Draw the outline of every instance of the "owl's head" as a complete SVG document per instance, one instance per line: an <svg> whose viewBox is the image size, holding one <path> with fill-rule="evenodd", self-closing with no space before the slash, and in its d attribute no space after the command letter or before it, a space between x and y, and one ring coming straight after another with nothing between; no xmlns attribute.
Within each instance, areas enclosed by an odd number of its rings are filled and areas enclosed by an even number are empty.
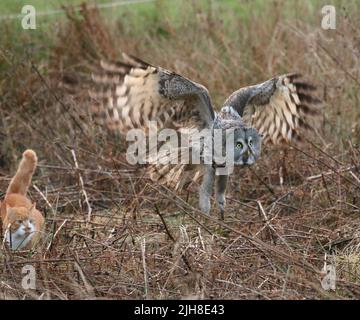
<svg viewBox="0 0 360 320"><path fill-rule="evenodd" d="M261 152L261 145L262 137L255 128L245 126L242 117L230 106L224 106L215 119L213 127L214 131L214 135L216 138L216 133L220 131L223 139L221 141L214 139L219 143L215 143L214 147L215 163L223 165L224 161L219 154L225 155L227 164L231 163L235 165L251 165L255 163L259 157Z"/></svg>
<svg viewBox="0 0 360 320"><path fill-rule="evenodd" d="M255 163L259 157L261 152L261 136L255 128L248 128L244 127L235 129L234 134L234 165L251 165Z"/></svg>

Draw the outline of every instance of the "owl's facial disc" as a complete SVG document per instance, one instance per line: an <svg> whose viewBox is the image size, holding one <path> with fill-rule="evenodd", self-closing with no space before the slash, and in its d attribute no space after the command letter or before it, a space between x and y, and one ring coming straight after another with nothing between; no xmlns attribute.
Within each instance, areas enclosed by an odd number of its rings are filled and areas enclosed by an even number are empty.
<svg viewBox="0 0 360 320"><path fill-rule="evenodd" d="M237 130L235 133L234 164L238 165L251 165L255 163L259 157L261 152L261 137L258 133L255 128L245 128L242 130Z"/></svg>

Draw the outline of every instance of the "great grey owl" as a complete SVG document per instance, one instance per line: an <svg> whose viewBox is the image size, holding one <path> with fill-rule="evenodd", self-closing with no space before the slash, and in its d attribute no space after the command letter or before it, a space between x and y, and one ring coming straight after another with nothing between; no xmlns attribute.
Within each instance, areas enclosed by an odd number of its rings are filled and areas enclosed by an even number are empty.
<svg viewBox="0 0 360 320"><path fill-rule="evenodd" d="M319 123L317 116L321 114L318 100L310 94L316 88L302 80L299 74L287 74L278 76L259 84L242 88L230 95L225 102L219 113L215 112L207 88L176 73L147 63L133 56L123 54L123 62L101 61L92 75L91 87L89 91L91 99L91 110L96 120L111 129L125 135L133 128L143 129L148 135L150 121L156 121L157 129L170 128L175 129L177 133L192 137L192 129L209 129L211 138L215 129L220 129L225 137L221 145L211 142L215 153L224 147L229 128L233 135L231 151L235 165L251 165L259 158L261 150L261 142L277 144L301 140L304 131L316 129ZM199 145L191 144L187 147L155 155L156 160L147 166L147 171L152 180L176 189L182 188L186 182L204 176L199 191L199 206L202 211L208 213L210 209L210 200L215 183L217 203L222 213L224 210L227 173L216 174L223 164L216 161L215 157L205 163L203 154L206 144L202 139ZM200 150L200 162L191 162L187 163L172 161L185 153L193 153L195 149ZM147 148L147 156L152 152ZM165 158L169 161L161 161Z"/></svg>

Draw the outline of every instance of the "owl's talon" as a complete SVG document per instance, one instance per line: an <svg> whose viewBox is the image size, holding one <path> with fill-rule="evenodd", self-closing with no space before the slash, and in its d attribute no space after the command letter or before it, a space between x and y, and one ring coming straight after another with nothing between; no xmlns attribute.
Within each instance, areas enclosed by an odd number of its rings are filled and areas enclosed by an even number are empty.
<svg viewBox="0 0 360 320"><path fill-rule="evenodd" d="M209 214L211 206L210 199L200 198L199 204L200 210L206 214Z"/></svg>
<svg viewBox="0 0 360 320"><path fill-rule="evenodd" d="M224 220L224 214L226 201L225 200L225 196L223 195L219 198L221 199L217 199L217 203L218 207L219 207L221 220Z"/></svg>
<svg viewBox="0 0 360 320"><path fill-rule="evenodd" d="M217 205L220 211L220 216L221 220L224 220L224 215L226 200L225 201L225 196L223 193L222 195L218 195L217 198Z"/></svg>
<svg viewBox="0 0 360 320"><path fill-rule="evenodd" d="M222 199L220 202L218 199L217 204L221 212L222 210L222 213L225 209L225 205L226 203L225 199Z"/></svg>
<svg viewBox="0 0 360 320"><path fill-rule="evenodd" d="M220 210L220 218L223 222L224 220L224 210Z"/></svg>

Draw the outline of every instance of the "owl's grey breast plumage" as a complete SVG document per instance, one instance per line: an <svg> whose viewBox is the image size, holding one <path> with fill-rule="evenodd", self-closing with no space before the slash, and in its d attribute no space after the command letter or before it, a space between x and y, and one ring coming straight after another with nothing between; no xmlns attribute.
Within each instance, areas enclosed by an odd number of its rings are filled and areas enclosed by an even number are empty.
<svg viewBox="0 0 360 320"><path fill-rule="evenodd" d="M124 134L132 128L140 128L147 132L149 121L156 121L158 129L167 128L174 128L181 132L187 132L193 128L200 129L218 127L224 129L234 126L254 127L263 137L264 142L271 142L275 144L300 140L305 131L316 129L320 125L316 118L322 113L318 105L319 101L313 97L311 93L316 88L302 80L298 74L289 74L276 77L257 85L242 88L230 95L224 104L224 108L217 114L215 113L208 90L203 86L171 71L151 65L137 58L124 54L124 62L108 62L102 61L92 77L93 82L90 91L92 111L95 119L109 128ZM186 172L192 177L199 177L190 170L199 168L191 164L153 165L148 168L151 178L177 188L182 185L181 180L186 177ZM191 145L186 152L191 152ZM181 150L179 154L186 151Z"/></svg>
<svg viewBox="0 0 360 320"><path fill-rule="evenodd" d="M225 129L229 129L233 127L244 126L244 123L241 116L240 115L233 107L229 106L224 106L217 115L214 120L214 124L213 126L214 128Z"/></svg>

